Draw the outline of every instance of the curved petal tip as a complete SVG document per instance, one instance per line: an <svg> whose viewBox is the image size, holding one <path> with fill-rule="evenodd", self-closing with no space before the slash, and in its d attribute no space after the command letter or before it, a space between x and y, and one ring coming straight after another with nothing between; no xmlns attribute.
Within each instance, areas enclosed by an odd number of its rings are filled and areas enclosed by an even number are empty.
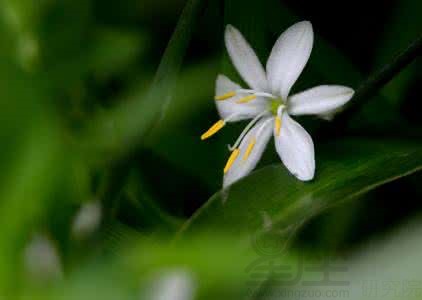
<svg viewBox="0 0 422 300"><path fill-rule="evenodd" d="M301 21L291 26L282 33L276 42L267 61L267 76L272 92L278 94L285 100L289 94L290 90L304 68L310 56L313 45L313 37L314 39L312 24L308 21Z"/></svg>

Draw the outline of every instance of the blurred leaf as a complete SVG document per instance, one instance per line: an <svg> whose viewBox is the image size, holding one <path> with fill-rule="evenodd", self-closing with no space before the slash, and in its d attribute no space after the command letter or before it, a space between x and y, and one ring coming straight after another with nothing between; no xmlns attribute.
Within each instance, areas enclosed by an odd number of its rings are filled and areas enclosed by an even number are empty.
<svg viewBox="0 0 422 300"><path fill-rule="evenodd" d="M173 92L173 97L167 108L166 113L163 117L161 122L155 126L148 136L148 144L153 145L160 142L163 134L169 134L176 128L188 125L204 111L215 107L212 98L217 70L216 66L217 62L215 59L199 62L186 68L181 72L177 80L177 85Z"/></svg>
<svg viewBox="0 0 422 300"><path fill-rule="evenodd" d="M420 222L413 221L380 240L372 242L352 257L346 260L342 260L325 257L318 261L306 262L316 266L324 266L331 269L329 282L337 284L324 283L312 286L301 284L309 280L314 282L319 280L311 277L310 272L303 274L298 285L284 287L278 284L272 291L266 291L265 300L280 299L278 295L282 294L288 296L282 299L298 299L297 296L306 294L308 299L334 298L341 299L345 298L353 300L374 300L378 299L389 300L416 300L421 298L421 289L422 265L421 261L422 245L421 239L422 229Z"/></svg>
<svg viewBox="0 0 422 300"><path fill-rule="evenodd" d="M144 35L140 35L134 32L121 31L110 29L101 29L97 34L91 54L89 62L95 76L101 79L107 79L108 76L121 72L130 66L135 60L145 49L147 45L147 37Z"/></svg>
<svg viewBox="0 0 422 300"><path fill-rule="evenodd" d="M134 147L141 142L141 138L146 134L148 130L162 119L173 96L173 92L178 74L193 30L195 26L195 21L199 14L202 0L189 0L184 9L172 37L164 54L152 85L147 95L140 97L129 103L125 103L114 110L100 116L93 121L93 126L89 128L87 142L96 149L114 153L122 153Z"/></svg>
<svg viewBox="0 0 422 300"><path fill-rule="evenodd" d="M196 285L197 295L194 299L244 299L245 294L249 294L253 284L248 281L252 278L247 268L257 262L258 256L250 249L232 243L232 237L223 232L214 231L206 235L198 235L183 241L171 244L159 239L152 239L141 241L132 249L124 255L123 261L129 271L138 275L147 286L151 287L150 278L170 271L177 270L188 272ZM284 256L283 260L288 264L290 258Z"/></svg>
<svg viewBox="0 0 422 300"><path fill-rule="evenodd" d="M60 126L51 109L48 95L44 89L44 84L37 78L25 73L11 61L0 60L0 106L1 115L0 137L4 145L1 150L1 156L2 173L0 183L0 299L6 290L11 289L21 271L22 255L22 249L29 237L44 221L40 218L46 214L52 199L55 198L58 190L70 192L66 188L68 164L72 159L62 160L66 156L62 137L59 130ZM63 195L60 201L64 201L68 198Z"/></svg>
<svg viewBox="0 0 422 300"><path fill-rule="evenodd" d="M214 167L226 156L225 145L223 140L219 143L201 143L199 137L202 131L209 125L210 121L204 116L207 115L216 116L217 113L212 98L214 86L217 71L215 59L209 61L201 62L187 68L181 72L174 93L174 97L168 107L167 112L161 123L156 126L148 136L147 147L152 150L166 160L199 179L215 190L220 183L220 170ZM214 154L206 159L198 159L192 164L192 157L196 157L200 158L204 152L204 148L209 150Z"/></svg>
<svg viewBox="0 0 422 300"><path fill-rule="evenodd" d="M39 57L39 39L37 31L40 19L49 1L47 0L36 1L36 2L29 0L2 0L1 3L0 14L13 39L10 43L14 49L14 59L26 70L33 70L38 63Z"/></svg>
<svg viewBox="0 0 422 300"><path fill-rule="evenodd" d="M226 144L230 142L232 138L228 133L214 139L213 143L201 143L199 138L201 131L209 124L205 124L201 126L193 126L187 129L181 128L175 129L171 132L160 135L160 139L157 139L157 143L153 145L153 151L159 155L159 157L177 167L181 172L190 177L195 178L206 185L212 192L219 188L221 181L221 166L217 167L226 159L227 151ZM206 154L211 152L212 155Z"/></svg>
<svg viewBox="0 0 422 300"><path fill-rule="evenodd" d="M6 182L2 182L2 188L0 192L0 199L2 199L0 206L0 237L0 255L1 259L0 264L0 284L10 284L13 279L13 275L20 260L20 246L28 236L34 228L32 227L39 221L38 218L45 213L48 203L51 198L60 177L60 171L57 167L62 163L59 158L59 147L56 142L57 138L48 128L37 128L32 133L27 142L23 146L22 156L17 159L14 169L8 171L9 176Z"/></svg>
<svg viewBox="0 0 422 300"><path fill-rule="evenodd" d="M309 248L314 254L325 253L338 253L344 251L350 251L355 245L350 241L359 233L356 233L360 225L364 226L360 216L367 218L370 213L366 204L374 202L374 193L370 192L361 196L359 201L350 201L333 207L323 212L305 224L298 233L291 248L297 248L304 249ZM365 240L371 232L368 229L367 235L359 235L359 241ZM373 219L374 226L378 225L378 219ZM384 217L380 213L380 218Z"/></svg>
<svg viewBox="0 0 422 300"><path fill-rule="evenodd" d="M256 171L232 186L215 194L184 226L180 233L182 237L191 232L223 228L228 233L239 237L239 242L251 235L261 236L269 230L281 239L285 233L289 239L295 228L313 216L333 205L356 198L368 191L388 182L413 173L422 168L422 146L401 141L374 141L359 139L351 139L328 144L316 153L317 171L315 179L308 183L301 182L287 172L281 163L269 166Z"/></svg>
<svg viewBox="0 0 422 300"><path fill-rule="evenodd" d="M119 201L120 211L125 213L125 219L132 223L131 226L149 233L153 232L168 233L174 232L181 224L182 221L170 215L161 208L156 200L149 194L142 177L133 170L129 176L128 182L121 200Z"/></svg>
<svg viewBox="0 0 422 300"><path fill-rule="evenodd" d="M27 284L22 290L22 296L18 299L31 300L84 300L95 299L112 300L119 299L124 300L135 299L138 292L138 281L132 277L127 273L122 272L111 264L105 266L103 257L99 262L91 264L82 267L76 272L72 272L67 276L66 280L62 280L48 286L44 286Z"/></svg>
<svg viewBox="0 0 422 300"><path fill-rule="evenodd" d="M104 239L103 246L104 250L107 254L110 253L118 256L122 254L122 253L129 245L133 245L134 242L146 237L136 230L128 226L117 221L107 224L103 230Z"/></svg>

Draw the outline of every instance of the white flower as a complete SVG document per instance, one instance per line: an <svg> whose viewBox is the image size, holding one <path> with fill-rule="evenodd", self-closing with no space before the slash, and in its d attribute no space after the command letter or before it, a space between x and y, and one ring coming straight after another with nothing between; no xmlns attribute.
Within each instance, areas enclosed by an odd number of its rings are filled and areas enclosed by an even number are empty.
<svg viewBox="0 0 422 300"><path fill-rule="evenodd" d="M72 235L74 237L77 239L83 239L89 236L97 230L100 224L102 215L102 210L100 202L88 202L81 206L81 207L77 213L73 221L71 229Z"/></svg>
<svg viewBox="0 0 422 300"><path fill-rule="evenodd" d="M156 274L152 281L148 286L145 291L142 291L139 299L162 300L193 300L197 293L197 284L196 280L191 272L185 269L176 268L174 269L164 270L160 270L158 274Z"/></svg>
<svg viewBox="0 0 422 300"><path fill-rule="evenodd" d="M58 251L53 241L44 235L40 234L35 234L31 239L25 248L24 253L24 265L28 275L34 280L45 281L61 278L63 274L62 266Z"/></svg>
<svg viewBox="0 0 422 300"><path fill-rule="evenodd" d="M233 64L245 82L249 85L250 89L244 89L223 75L219 75L216 82L216 103L221 119L202 135L200 139L205 139L211 136L223 127L226 123L248 119L252 119L235 143L230 149L232 152L224 169L224 187L245 176L253 170L261 157L273 133L276 149L282 161L289 171L299 179L305 181L313 179L315 171L314 146L312 139L302 126L290 116L314 114L324 118L330 118L338 109L352 98L354 91L348 87L336 85L321 85L290 96L289 92L304 68L309 58L313 44L313 31L311 23L306 20L295 24L286 30L277 40L267 61L266 72L253 50L239 31L231 25L226 26L225 37L226 48Z"/></svg>

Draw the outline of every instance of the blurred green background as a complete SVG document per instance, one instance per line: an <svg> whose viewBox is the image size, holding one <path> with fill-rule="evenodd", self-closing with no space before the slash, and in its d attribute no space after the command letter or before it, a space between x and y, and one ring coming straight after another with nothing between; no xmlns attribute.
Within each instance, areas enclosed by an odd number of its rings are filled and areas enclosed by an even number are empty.
<svg viewBox="0 0 422 300"><path fill-rule="evenodd" d="M303 299L422 299L421 182L422 154L422 124L420 113L422 6L419 0L358 1L252 0L101 0L2 0L0 6L0 166L0 299ZM338 84L350 86L360 92L351 106L331 122L306 117L299 120L315 139L317 169L315 180L310 183L299 182L287 173L271 145L254 173L227 189L222 191L222 170L228 155L227 145L234 141L244 124L233 124L208 141L202 143L199 137L218 117L213 101L215 77L221 72L241 82L225 52L223 36L225 24L232 24L241 30L253 46L261 60L265 61L275 40L289 26L300 20L311 20L315 33L315 41L311 59L293 90L300 90L320 84ZM333 262L341 267L329 269L327 262Z"/></svg>

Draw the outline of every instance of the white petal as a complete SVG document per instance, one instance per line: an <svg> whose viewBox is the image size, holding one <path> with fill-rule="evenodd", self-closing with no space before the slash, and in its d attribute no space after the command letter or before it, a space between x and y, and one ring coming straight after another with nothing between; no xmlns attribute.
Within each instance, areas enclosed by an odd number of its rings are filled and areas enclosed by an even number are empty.
<svg viewBox="0 0 422 300"><path fill-rule="evenodd" d="M215 100L217 109L221 118L224 119L233 114L237 115L229 120L231 122L253 118L254 117L266 109L268 104L265 98L259 97L247 103L240 104L235 102L248 94L238 94L232 98L225 100L221 101ZM215 89L216 96L225 94L242 88L239 85L231 81L230 79L223 75L218 75L216 82L216 91Z"/></svg>
<svg viewBox="0 0 422 300"><path fill-rule="evenodd" d="M239 31L234 27L228 24L225 31L225 41L227 50L233 64L246 83L252 88L258 91L264 92L268 91L268 85L264 69L254 51Z"/></svg>
<svg viewBox="0 0 422 300"><path fill-rule="evenodd" d="M140 295L141 297L136 299L164 300L192 300L196 298L197 290L197 282L191 271L179 268L174 269L164 270L159 270L151 282L147 286L146 291Z"/></svg>
<svg viewBox="0 0 422 300"><path fill-rule="evenodd" d="M256 166L262 155L269 140L271 136L273 125L273 117L269 118L265 118L259 121L248 133L244 138L241 143L239 147L240 152L237 158L229 170L224 176L223 183L224 188L245 176L249 174ZM243 159L246 151L250 142L253 137L257 140L255 145L250 153L249 157L245 160ZM257 136L258 131L260 131L260 135ZM266 122L265 127L261 126Z"/></svg>
<svg viewBox="0 0 422 300"><path fill-rule="evenodd" d="M289 93L291 88L299 76L308 61L313 45L313 31L311 23L308 21L304 21L295 24L282 33L278 40L276 42L268 59L266 68L268 81L272 92L280 95L283 99L287 99Z"/></svg>
<svg viewBox="0 0 422 300"><path fill-rule="evenodd" d="M59 254L55 245L49 238L44 235L39 234L35 234L30 241L26 247L24 253L24 266L29 276L34 279L42 281L61 278L63 274L63 270Z"/></svg>
<svg viewBox="0 0 422 300"><path fill-rule="evenodd" d="M289 98L289 113L293 115L307 115L311 114L322 115L328 115L342 106L350 100L354 94L354 90L348 87L336 85L322 85L304 91L294 95Z"/></svg>
<svg viewBox="0 0 422 300"><path fill-rule="evenodd" d="M275 133L275 141L276 149L282 161L289 171L299 179L303 181L307 181L313 179L315 170L314 147L312 139L310 136L302 126L291 118L287 113L283 113L281 119L281 129L278 137Z"/></svg>
<svg viewBox="0 0 422 300"><path fill-rule="evenodd" d="M326 121L331 121L333 120L335 115L340 111L342 110L340 109L336 110L330 111L329 112L322 114L316 115L320 118Z"/></svg>
<svg viewBox="0 0 422 300"><path fill-rule="evenodd" d="M87 237L96 231L101 221L102 210L101 206L99 202L88 202L81 206L81 207L77 213L73 221L71 229L72 236L78 239L82 239Z"/></svg>

